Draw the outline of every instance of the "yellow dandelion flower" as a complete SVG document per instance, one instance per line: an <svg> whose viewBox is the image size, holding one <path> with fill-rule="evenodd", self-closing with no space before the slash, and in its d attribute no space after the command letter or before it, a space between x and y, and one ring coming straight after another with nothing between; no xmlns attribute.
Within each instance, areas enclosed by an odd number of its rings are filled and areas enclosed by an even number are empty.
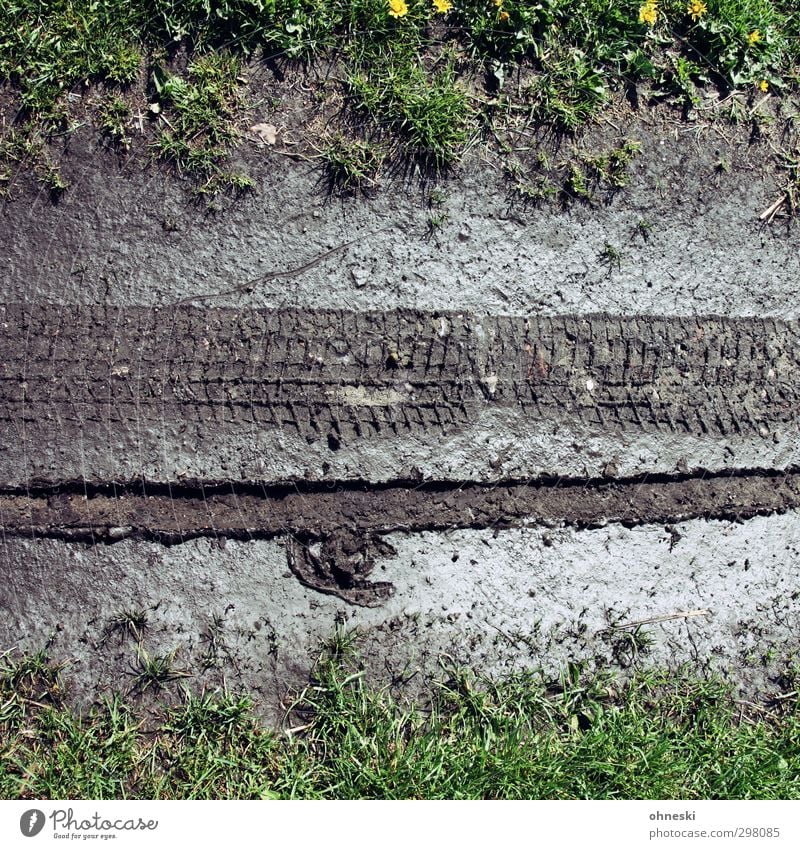
<svg viewBox="0 0 800 849"><path fill-rule="evenodd" d="M769 89L769 84L766 80L762 79L758 84L758 88L763 92L767 92Z"/></svg>
<svg viewBox="0 0 800 849"><path fill-rule="evenodd" d="M497 8L501 8L504 4L504 0L494 0L494 4Z"/></svg>
<svg viewBox="0 0 800 849"><path fill-rule="evenodd" d="M409 8L405 0L388 0L389 10L388 15L395 18L401 18L408 14Z"/></svg>
<svg viewBox="0 0 800 849"><path fill-rule="evenodd" d="M651 26L655 25L658 16L657 3L652 0L648 0L639 8L639 22Z"/></svg>
<svg viewBox="0 0 800 849"><path fill-rule="evenodd" d="M690 0L687 7L687 13L692 19L695 22L705 15L707 12L707 7L703 0Z"/></svg>
<svg viewBox="0 0 800 849"><path fill-rule="evenodd" d="M499 15L499 21L502 23L506 23L509 21L510 17L509 13L505 11L501 11Z"/></svg>
<svg viewBox="0 0 800 849"><path fill-rule="evenodd" d="M435 8L438 13L445 14L451 10L454 4L448 0L433 0L433 4Z"/></svg>
<svg viewBox="0 0 800 849"><path fill-rule="evenodd" d="M761 41L761 36L760 31L757 29L751 32L747 37L748 45L752 46Z"/></svg>

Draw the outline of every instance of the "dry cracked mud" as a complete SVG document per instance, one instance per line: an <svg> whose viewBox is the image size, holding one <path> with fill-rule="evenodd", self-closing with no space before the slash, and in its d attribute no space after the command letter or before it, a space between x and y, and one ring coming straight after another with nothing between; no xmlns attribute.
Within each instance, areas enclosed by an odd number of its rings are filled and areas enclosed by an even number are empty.
<svg viewBox="0 0 800 849"><path fill-rule="evenodd" d="M412 691L445 657L490 673L531 666L552 672L572 658L596 664L685 663L727 676L750 695L776 688L783 662L800 648L800 464L796 223L767 228L756 220L773 189L748 163L747 143L736 137L722 153L738 166L708 182L723 143L638 127L645 146L623 196L596 208L525 210L511 204L498 177L478 160L442 184L447 226L431 238L428 206L415 186L394 184L365 199L321 197L313 168L245 152L260 191L217 212L202 214L180 184L94 149L90 136L77 132L61 164L73 187L56 206L30 188L1 207L2 299L0 311L0 649L49 647L56 658L69 661L77 701L126 686L136 647L112 626L125 609L146 611L148 652L175 651L197 687L233 684L258 692L262 711L278 720L286 693L304 681L319 641L339 622L361 629L369 673ZM618 267L603 267L596 258L607 245L621 246Z"/></svg>

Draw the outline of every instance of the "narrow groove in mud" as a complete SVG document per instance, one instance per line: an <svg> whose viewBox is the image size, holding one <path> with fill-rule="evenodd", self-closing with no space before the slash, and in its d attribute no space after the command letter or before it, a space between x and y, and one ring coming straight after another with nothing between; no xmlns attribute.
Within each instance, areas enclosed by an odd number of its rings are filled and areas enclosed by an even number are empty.
<svg viewBox="0 0 800 849"><path fill-rule="evenodd" d="M596 527L611 522L627 525L664 524L695 518L737 520L800 508L800 471L739 470L736 474L673 477L656 476L622 480L551 480L530 482L505 481L493 485L395 482L387 485L280 487L229 484L171 487L164 485L93 486L85 489L77 484L25 492L0 491L0 529L5 535L43 537L88 542L113 542L126 538L149 539L171 544L198 537L226 537L246 540L269 538L288 533L321 538L342 527L372 533L499 528L521 525Z"/></svg>

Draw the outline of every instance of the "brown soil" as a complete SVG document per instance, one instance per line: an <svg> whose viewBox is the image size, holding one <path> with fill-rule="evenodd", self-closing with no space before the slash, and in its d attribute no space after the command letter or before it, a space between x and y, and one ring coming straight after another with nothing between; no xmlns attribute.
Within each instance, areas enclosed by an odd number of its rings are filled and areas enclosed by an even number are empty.
<svg viewBox="0 0 800 849"><path fill-rule="evenodd" d="M503 528L526 523L596 527L613 521L627 525L674 523L694 518L739 520L800 507L800 472L781 474L764 472L694 478L610 481L549 481L534 483L503 483L491 486L460 484L332 485L328 487L279 487L207 486L197 489L141 485L138 492L128 487L105 487L89 492L83 484L34 494L8 493L0 495L0 529L6 535L60 538L77 541L113 543L129 536L172 544L196 537L226 537L245 540L272 537L287 533L321 539L343 528L368 534L398 531L418 532L434 530Z"/></svg>

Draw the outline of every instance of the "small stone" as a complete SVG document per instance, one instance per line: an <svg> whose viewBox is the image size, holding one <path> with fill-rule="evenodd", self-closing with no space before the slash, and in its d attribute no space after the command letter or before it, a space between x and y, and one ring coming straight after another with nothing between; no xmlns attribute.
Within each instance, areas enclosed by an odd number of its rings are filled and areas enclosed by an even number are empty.
<svg viewBox="0 0 800 849"><path fill-rule="evenodd" d="M353 283L356 288L364 288L367 284L370 276L368 271L362 268L351 268L350 273Z"/></svg>
<svg viewBox="0 0 800 849"><path fill-rule="evenodd" d="M607 478L616 478L619 473L619 469L617 465L613 460L605 465L603 472L603 476Z"/></svg>
<svg viewBox="0 0 800 849"><path fill-rule="evenodd" d="M259 137L262 143L272 146L277 142L277 129L274 125L264 122L260 122L250 127L250 131Z"/></svg>
<svg viewBox="0 0 800 849"><path fill-rule="evenodd" d="M484 381L484 384L490 397L494 396L496 392L499 378L495 373L486 377Z"/></svg>

